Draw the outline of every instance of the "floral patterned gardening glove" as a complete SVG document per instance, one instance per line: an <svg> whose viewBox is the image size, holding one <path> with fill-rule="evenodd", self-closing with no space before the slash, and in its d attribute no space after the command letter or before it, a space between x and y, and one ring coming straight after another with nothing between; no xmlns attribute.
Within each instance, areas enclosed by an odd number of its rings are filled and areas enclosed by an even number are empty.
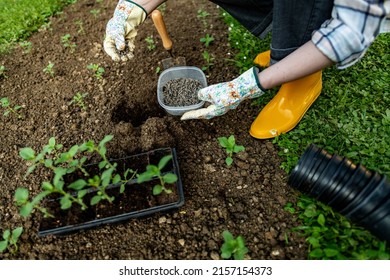
<svg viewBox="0 0 390 280"><path fill-rule="evenodd" d="M260 84L258 77L258 73L259 71L257 67L253 67L245 72L235 79L231 81L209 86L198 91L198 98L201 100L206 101L212 104L206 108L204 108L187 112L182 115L181 120L196 119L208 119L225 114L228 110L234 109L244 100L261 96L264 92Z"/></svg>
<svg viewBox="0 0 390 280"><path fill-rule="evenodd" d="M147 15L146 11L140 6L132 1L124 0L119 0L112 18L108 22L106 28L106 36L104 42L104 49L109 56L115 61L126 61L129 59L133 58L134 42L137 32L135 28L144 21Z"/></svg>

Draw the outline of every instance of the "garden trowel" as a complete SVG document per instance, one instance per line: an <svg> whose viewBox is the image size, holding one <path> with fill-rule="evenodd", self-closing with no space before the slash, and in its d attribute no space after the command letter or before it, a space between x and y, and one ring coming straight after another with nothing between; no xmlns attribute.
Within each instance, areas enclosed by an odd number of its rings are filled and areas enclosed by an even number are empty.
<svg viewBox="0 0 390 280"><path fill-rule="evenodd" d="M163 46L168 52L170 55L170 57L162 60L161 62L164 70L169 68L173 66L186 66L186 62L185 57L180 56L176 57L173 55L172 50L173 43L168 34L165 23L162 16L161 12L159 10L155 10L151 13L151 17L156 28L162 40Z"/></svg>

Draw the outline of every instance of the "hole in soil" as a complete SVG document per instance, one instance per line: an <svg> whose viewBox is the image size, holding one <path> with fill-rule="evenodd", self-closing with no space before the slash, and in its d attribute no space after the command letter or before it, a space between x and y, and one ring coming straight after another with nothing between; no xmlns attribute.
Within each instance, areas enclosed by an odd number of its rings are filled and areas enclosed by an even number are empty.
<svg viewBox="0 0 390 280"><path fill-rule="evenodd" d="M114 123L118 123L122 121L131 123L133 127L138 127L142 125L147 119L154 117L162 117L165 115L165 111L157 104L150 104L146 105L138 104L128 104L123 100L114 108L112 115L112 120Z"/></svg>

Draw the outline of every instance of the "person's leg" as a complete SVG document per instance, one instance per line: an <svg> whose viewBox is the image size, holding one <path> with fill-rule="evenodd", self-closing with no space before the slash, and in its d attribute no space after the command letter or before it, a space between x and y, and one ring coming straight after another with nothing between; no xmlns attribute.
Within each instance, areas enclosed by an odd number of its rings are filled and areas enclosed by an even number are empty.
<svg viewBox="0 0 390 280"><path fill-rule="evenodd" d="M323 22L331 17L331 13L333 6L333 0L274 0L272 31L271 46L271 64L282 59L295 50L310 40L312 32L320 27Z"/></svg>
<svg viewBox="0 0 390 280"><path fill-rule="evenodd" d="M275 0L274 5L273 24L271 44L271 64L276 63L310 40L312 32L320 27L323 22L331 17L331 12L333 5L333 0ZM291 130L297 125L304 115L320 94L322 89L322 70L308 76L282 85L274 98L265 106L252 124L250 130L250 134L254 137L260 139L272 138Z"/></svg>
<svg viewBox="0 0 390 280"><path fill-rule="evenodd" d="M250 32L254 35L258 37L263 38L270 30L271 25L272 21L272 14L273 0L210 0L221 7L232 16L239 22Z"/></svg>

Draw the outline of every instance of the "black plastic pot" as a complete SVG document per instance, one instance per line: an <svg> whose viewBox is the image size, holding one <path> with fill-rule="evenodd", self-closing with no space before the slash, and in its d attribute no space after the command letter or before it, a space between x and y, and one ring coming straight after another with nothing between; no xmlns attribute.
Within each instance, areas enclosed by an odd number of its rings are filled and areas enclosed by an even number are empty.
<svg viewBox="0 0 390 280"><path fill-rule="evenodd" d="M369 170L360 164L356 165L347 159L336 155L332 155L314 145L310 145L306 150L291 173L288 182L289 185L312 197L317 199L333 208L345 217L369 230L380 239L390 242L390 184L387 180L386 176Z"/></svg>
<svg viewBox="0 0 390 280"><path fill-rule="evenodd" d="M68 210L59 210L59 199L51 199L46 202L47 205L55 204L56 209L55 218L42 218L38 234L39 236L67 234L90 228L112 223L122 222L132 218L136 218L148 216L158 212L166 212L174 210L178 208L184 204L184 195L176 152L174 148L162 148L131 156L110 160L117 163L117 170L125 170L129 168L136 170L140 173L145 171L148 164L158 165L159 160L166 155L172 155L172 159L162 170L163 174L169 173L173 173L179 178L176 182L167 186L174 191L172 194L168 194L152 195L153 186L160 182L158 178L154 178L138 185L136 177L126 183L125 191L121 194L119 191L120 184L111 185L107 188L107 192L115 198L113 202L103 201L94 206L90 206L84 211L77 205ZM91 189L86 196L92 197L96 191ZM97 165L89 165L93 167Z"/></svg>

